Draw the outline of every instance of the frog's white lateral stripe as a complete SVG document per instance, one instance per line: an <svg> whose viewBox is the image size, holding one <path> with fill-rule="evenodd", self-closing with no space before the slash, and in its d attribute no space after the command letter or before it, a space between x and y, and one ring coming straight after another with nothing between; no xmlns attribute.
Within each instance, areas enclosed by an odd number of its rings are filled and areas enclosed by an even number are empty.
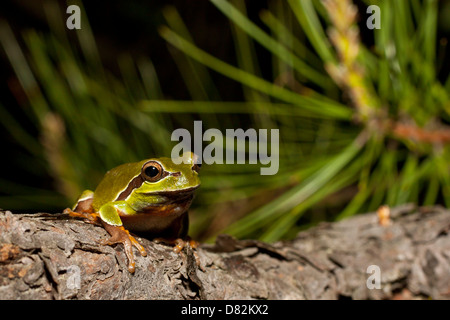
<svg viewBox="0 0 450 320"><path fill-rule="evenodd" d="M133 177L133 178L128 184L118 195L114 201L127 200L131 194L134 189L138 188L144 183L145 179L143 178L141 173ZM158 182L163 180L167 178L167 177L178 173L180 172L171 172L167 171L167 176L158 181Z"/></svg>
<svg viewBox="0 0 450 320"><path fill-rule="evenodd" d="M93 192L89 190L85 190L77 201L75 205L73 206L72 210L76 212L80 212L77 210L81 210L81 211L89 209L91 205L93 200L94 194Z"/></svg>
<svg viewBox="0 0 450 320"><path fill-rule="evenodd" d="M90 190L84 190L77 200L77 202L84 201L90 199L94 197L94 192Z"/></svg>
<svg viewBox="0 0 450 320"><path fill-rule="evenodd" d="M87 200L93 198L93 194L89 194L89 195L82 197L79 198L78 201L79 202Z"/></svg>

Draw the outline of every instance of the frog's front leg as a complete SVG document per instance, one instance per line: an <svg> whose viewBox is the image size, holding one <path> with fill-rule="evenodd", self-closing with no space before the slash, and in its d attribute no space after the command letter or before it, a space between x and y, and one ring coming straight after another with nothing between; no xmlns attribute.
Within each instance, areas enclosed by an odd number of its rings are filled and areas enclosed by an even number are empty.
<svg viewBox="0 0 450 320"><path fill-rule="evenodd" d="M94 212L92 205L93 200L94 192L90 190L85 190L78 199L76 203L73 208L67 208L62 212L72 217L82 218L86 219L90 223L95 224L99 222L99 214Z"/></svg>
<svg viewBox="0 0 450 320"><path fill-rule="evenodd" d="M129 272L134 273L135 269L135 262L132 247L135 246L139 251L142 256L146 256L147 254L145 249L134 237L130 235L128 230L123 227L119 212L130 213L134 212L125 201L115 201L104 205L100 208L99 213L103 225L107 231L112 237L103 243L110 245L118 243L122 243L129 262L128 267Z"/></svg>

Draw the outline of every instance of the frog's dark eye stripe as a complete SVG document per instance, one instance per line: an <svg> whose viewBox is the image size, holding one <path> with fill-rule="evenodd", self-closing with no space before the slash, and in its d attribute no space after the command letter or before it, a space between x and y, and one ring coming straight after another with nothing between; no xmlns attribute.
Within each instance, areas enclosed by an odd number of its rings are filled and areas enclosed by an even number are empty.
<svg viewBox="0 0 450 320"><path fill-rule="evenodd" d="M130 181L128 185L118 196L114 201L118 201L127 199L134 189L138 188L146 181L152 182L156 182L170 174L165 171L161 164L156 161L152 160L145 163L142 168L140 174L136 176Z"/></svg>
<svg viewBox="0 0 450 320"><path fill-rule="evenodd" d="M193 165L192 170L196 171L198 173L200 170L202 165L201 163L197 163Z"/></svg>
<svg viewBox="0 0 450 320"><path fill-rule="evenodd" d="M139 174L130 181L126 189L119 194L115 201L125 200L131 193L134 189L140 187L144 181L144 179L141 174Z"/></svg>

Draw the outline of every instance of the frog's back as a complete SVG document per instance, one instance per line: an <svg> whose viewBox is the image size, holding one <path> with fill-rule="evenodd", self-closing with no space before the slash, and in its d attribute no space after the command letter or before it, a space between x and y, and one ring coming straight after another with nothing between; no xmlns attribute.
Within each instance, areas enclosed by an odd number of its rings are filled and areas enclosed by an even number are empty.
<svg viewBox="0 0 450 320"><path fill-rule="evenodd" d="M92 205L97 212L101 206L106 203L113 201L115 201L117 197L122 191L126 190L130 182L136 176L140 175L142 166L147 160L143 160L143 161L131 163L127 163L114 168L108 171L105 175L103 179L96 188L94 192L94 197Z"/></svg>

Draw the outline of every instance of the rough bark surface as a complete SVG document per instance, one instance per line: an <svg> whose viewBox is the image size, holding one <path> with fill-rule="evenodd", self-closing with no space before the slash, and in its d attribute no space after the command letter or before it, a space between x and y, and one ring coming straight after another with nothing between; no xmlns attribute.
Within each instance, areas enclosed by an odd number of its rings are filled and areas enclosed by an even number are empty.
<svg viewBox="0 0 450 320"><path fill-rule="evenodd" d="M450 211L439 207L419 208L408 205L391 209L392 223L386 227L381 226L375 213L364 214L336 223L325 223L298 234L295 240L269 244L252 240L237 240L225 235L219 236L214 245L204 245L197 250L202 268L198 267L191 249L186 249L180 254L173 253L170 246L138 238L148 251L147 257L142 257L136 252L136 273L131 275L127 270L127 262L122 245L106 246L99 244L109 236L102 227L62 215L38 214L16 214L0 211L0 299L338 299L342 298L365 299L450 299ZM366 271L371 264L379 266L381 273L381 289L367 289L367 279L372 275Z"/></svg>

